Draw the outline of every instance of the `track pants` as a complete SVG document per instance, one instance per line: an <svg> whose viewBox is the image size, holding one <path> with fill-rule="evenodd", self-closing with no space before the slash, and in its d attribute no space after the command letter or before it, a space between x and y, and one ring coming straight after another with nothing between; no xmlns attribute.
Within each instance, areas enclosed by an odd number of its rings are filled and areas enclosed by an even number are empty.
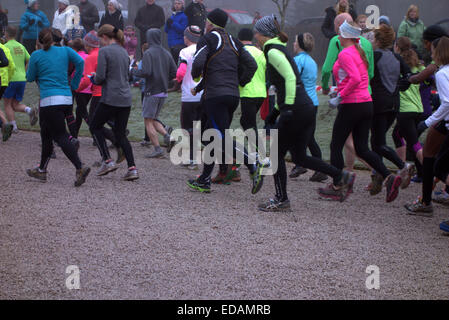
<svg viewBox="0 0 449 320"><path fill-rule="evenodd" d="M41 107L39 110L39 118L41 130L42 149L40 167L41 170L46 170L52 154L53 152L53 139L59 145L67 157L77 169L81 169L82 165L74 145L70 143L69 136L66 129L65 119L68 112L72 110L72 106L68 105L61 105L57 106Z"/></svg>
<svg viewBox="0 0 449 320"><path fill-rule="evenodd" d="M118 147L122 148L126 158L129 167L134 167L135 163L132 148L126 136L126 129L131 109L131 107L116 107L100 103L97 108L93 117L90 127L91 132L96 142L103 160L104 161L111 159L103 131L105 124L111 119L114 123L113 131Z"/></svg>
<svg viewBox="0 0 449 320"><path fill-rule="evenodd" d="M201 120L201 102L182 102L181 115L181 128L185 130L189 133L190 149L190 160L192 161L194 160L193 149L194 151L193 130L193 122Z"/></svg>
<svg viewBox="0 0 449 320"><path fill-rule="evenodd" d="M241 113L240 123L244 131L251 129L255 130L256 138L256 149L257 151L258 143L257 120L257 114L265 100L265 98L241 98Z"/></svg>
<svg viewBox="0 0 449 320"><path fill-rule="evenodd" d="M91 99L92 99L92 94L82 93L75 93L74 97L77 105L76 112L76 119L75 123L76 133L75 138L78 138L79 131L81 127L83 119L88 125L89 121L89 114L87 108Z"/></svg>
<svg viewBox="0 0 449 320"><path fill-rule="evenodd" d="M375 170L382 175L384 179L390 175L390 172L383 163L381 157L376 153L369 149L368 144L369 133L372 121L373 113L373 106L372 102L365 102L367 103L345 104L341 104L338 108L338 114L334 124L331 145L331 161L332 165L339 169L343 169L344 165L344 160L342 152L347 139L351 132L353 133L353 137L355 150L358 156L364 160Z"/></svg>
<svg viewBox="0 0 449 320"><path fill-rule="evenodd" d="M397 113L395 112L386 112L384 113L376 114L373 116L371 130L371 146L373 151L377 153L381 157L383 157L389 160L393 163L400 169L404 168L405 164L399 157L395 150L394 150L387 145L386 138L386 134L396 119Z"/></svg>

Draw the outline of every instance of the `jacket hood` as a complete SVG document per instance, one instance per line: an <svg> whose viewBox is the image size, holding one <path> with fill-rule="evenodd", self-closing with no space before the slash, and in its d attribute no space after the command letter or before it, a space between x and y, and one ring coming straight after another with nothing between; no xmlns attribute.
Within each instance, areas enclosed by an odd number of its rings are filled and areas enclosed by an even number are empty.
<svg viewBox="0 0 449 320"><path fill-rule="evenodd" d="M150 47L156 45L160 46L161 45L162 33L160 29L152 28L147 31L146 34L147 43L148 43Z"/></svg>

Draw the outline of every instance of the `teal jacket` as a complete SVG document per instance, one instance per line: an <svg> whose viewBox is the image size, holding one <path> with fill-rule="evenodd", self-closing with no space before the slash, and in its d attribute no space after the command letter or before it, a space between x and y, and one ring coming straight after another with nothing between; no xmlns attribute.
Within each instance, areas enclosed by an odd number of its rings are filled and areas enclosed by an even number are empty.
<svg viewBox="0 0 449 320"><path fill-rule="evenodd" d="M20 27L23 31L23 39L34 39L32 40L38 39L39 34L42 29L50 27L50 23L46 16L42 11L38 10L39 11L34 11L28 8L21 18L20 23ZM30 24L33 19L35 23Z"/></svg>

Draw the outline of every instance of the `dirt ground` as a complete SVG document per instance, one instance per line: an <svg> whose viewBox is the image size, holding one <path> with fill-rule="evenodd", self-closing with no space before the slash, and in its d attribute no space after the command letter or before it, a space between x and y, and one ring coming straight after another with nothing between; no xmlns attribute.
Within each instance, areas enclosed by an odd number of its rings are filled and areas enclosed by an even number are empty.
<svg viewBox="0 0 449 320"><path fill-rule="evenodd" d="M141 179L133 183L119 180L125 173L125 164L117 172L102 178L91 175L85 185L78 189L73 188L75 170L59 148L49 167L49 180L45 185L26 176L25 170L37 165L40 155L40 139L38 134L21 132L6 143L0 143L0 299L449 299L449 237L438 230L439 222L449 218L449 208L436 205L434 218L409 217L402 207L419 193L420 185L412 185L392 204L385 204L385 193L371 198L363 188L369 183L369 172L359 172L353 195L343 204L320 200L316 192L318 185L308 182L309 173L295 181L288 181L293 212L288 214L270 214L258 212L254 207L274 194L273 178L269 177L260 193L252 197L246 169L242 171L243 181L229 186L213 186L214 190L209 196L190 192L185 183L187 179L199 173L173 166L168 159L148 160L143 156L150 151L136 143L133 147ZM80 152L83 162L91 164L99 158L99 151L91 145L91 139L83 138ZM66 289L66 267L74 264L80 268L80 290ZM380 290L367 290L365 283L368 276L366 269L371 265L378 266L380 271Z"/></svg>

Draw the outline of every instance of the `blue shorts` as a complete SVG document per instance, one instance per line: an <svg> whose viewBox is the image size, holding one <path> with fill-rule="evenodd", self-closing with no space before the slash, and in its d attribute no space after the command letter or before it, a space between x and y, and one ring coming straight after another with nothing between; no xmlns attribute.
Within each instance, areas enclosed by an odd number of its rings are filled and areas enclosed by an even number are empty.
<svg viewBox="0 0 449 320"><path fill-rule="evenodd" d="M26 82L10 82L3 96L3 98L10 99L14 99L19 102L23 100L26 84Z"/></svg>

